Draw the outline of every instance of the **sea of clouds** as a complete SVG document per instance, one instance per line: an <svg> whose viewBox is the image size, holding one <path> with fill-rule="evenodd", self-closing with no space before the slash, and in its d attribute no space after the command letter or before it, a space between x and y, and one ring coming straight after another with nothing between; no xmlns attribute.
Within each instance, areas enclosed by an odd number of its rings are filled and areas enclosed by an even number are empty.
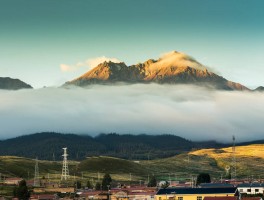
<svg viewBox="0 0 264 200"><path fill-rule="evenodd" d="M84 89L80 88L46 88L33 90L29 90L10 91L0 90L0 120L1 124L0 133L0 139L5 139L17 136L39 132L50 131L57 132L96 135L103 133L107 133L114 132L122 134L174 134L188 139L197 141L206 140L216 140L222 142L230 142L232 138L232 134L236 136L237 141L248 141L260 139L264 139L264 131L263 127L264 119L264 93L254 92L217 91L195 86L184 85L133 84L135 85L126 85L104 86L96 85L90 86Z"/></svg>

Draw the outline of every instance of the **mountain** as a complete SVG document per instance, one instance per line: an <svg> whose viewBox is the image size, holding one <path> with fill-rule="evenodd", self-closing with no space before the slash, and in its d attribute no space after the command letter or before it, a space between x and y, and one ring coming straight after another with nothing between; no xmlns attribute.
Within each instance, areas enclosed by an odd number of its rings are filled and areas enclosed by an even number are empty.
<svg viewBox="0 0 264 200"><path fill-rule="evenodd" d="M27 135L6 140L0 141L0 155L18 156L32 158L37 158L47 160L61 160L62 148L68 146L70 159L75 160L81 160L88 156L100 156L98 155L110 156L129 159L149 159L168 157L193 149L216 147L221 147L225 145L212 141L204 142L193 142L177 136L171 135L129 135L107 134L103 134L93 137L82 135L51 133L36 133L38 134Z"/></svg>
<svg viewBox="0 0 264 200"><path fill-rule="evenodd" d="M264 92L262 91L264 91L264 87L262 86L257 87L254 91Z"/></svg>
<svg viewBox="0 0 264 200"><path fill-rule="evenodd" d="M80 77L73 80L65 83L64 86L68 86L72 85L84 87L90 84L111 84L120 82L129 83L148 83L171 84L192 84L213 87L217 89L228 90L249 90L248 88L238 83L233 82L227 80L208 69L193 58L185 54L178 52L174 51L163 56L157 60L150 59L145 62L134 65L128 66L124 63L105 62L100 64Z"/></svg>
<svg viewBox="0 0 264 200"><path fill-rule="evenodd" d="M0 89L10 90L27 89L32 88L32 86L18 79L14 79L7 77L0 77Z"/></svg>

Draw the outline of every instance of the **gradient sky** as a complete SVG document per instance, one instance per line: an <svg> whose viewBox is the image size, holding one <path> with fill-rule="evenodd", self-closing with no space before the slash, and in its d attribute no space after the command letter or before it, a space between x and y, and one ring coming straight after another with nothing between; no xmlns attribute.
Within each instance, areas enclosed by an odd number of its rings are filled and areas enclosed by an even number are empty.
<svg viewBox="0 0 264 200"><path fill-rule="evenodd" d="M149 0L49 0L0 0L0 76L18 78L37 88L45 86L57 86L82 74L88 69L84 67L74 72L61 72L60 64L73 65L81 61L102 56L118 58L128 64L138 63L150 58L158 58L162 53L174 50L184 52L192 56L205 65L212 67L221 75L230 80L238 82L252 88L264 84L263 54L264 50L264 0L258 0L172 0L161 0L157 1Z"/></svg>

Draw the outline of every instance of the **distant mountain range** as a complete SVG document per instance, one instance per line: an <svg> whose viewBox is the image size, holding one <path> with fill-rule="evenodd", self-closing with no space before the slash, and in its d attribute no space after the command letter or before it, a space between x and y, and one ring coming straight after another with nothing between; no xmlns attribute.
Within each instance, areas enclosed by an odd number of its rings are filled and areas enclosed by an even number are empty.
<svg viewBox="0 0 264 200"><path fill-rule="evenodd" d="M62 148L64 147L68 147L69 158L73 160L81 160L88 156L97 156L102 155L130 159L148 159L161 158L173 156L183 152L190 151L191 149L195 149L215 147L223 147L224 145L213 141L199 142L193 142L177 136L171 135L129 135L107 134L103 134L93 137L81 135L69 134L50 133L40 133L18 137L16 138L0 141L0 155L9 155L33 158L37 158L47 160L61 160Z"/></svg>
<svg viewBox="0 0 264 200"><path fill-rule="evenodd" d="M205 86L212 87L217 89L226 90L249 90L248 88L238 83L226 80L226 79L218 75L211 70L207 68L191 57L182 53L174 51L170 53L163 56L158 60L149 59L146 62L135 65L128 66L124 63L105 62L100 64L80 77L73 80L65 83L64 86L68 86L72 85L77 86L84 87L91 84L112 84L120 82L132 84L133 83L148 83L171 84L192 84Z"/></svg>
<svg viewBox="0 0 264 200"><path fill-rule="evenodd" d="M64 147L68 147L69 158L73 160L82 160L88 156L111 156L121 158L137 160L137 159L142 160L162 158L170 157L181 153L196 149L213 148L219 148L228 146L231 144L222 144L214 141L196 142L190 141L174 135L130 135L108 134L103 134L93 137L85 135L65 134L47 132L45 133L40 133L22 136L6 140L0 141L0 155L9 155L33 158L37 158L45 160L61 160L62 148ZM263 144L264 140L260 141L256 141L238 144L236 145Z"/></svg>
<svg viewBox="0 0 264 200"><path fill-rule="evenodd" d="M0 77L0 89L11 90L25 89L29 89L33 87L32 86L18 79L14 79L7 77Z"/></svg>

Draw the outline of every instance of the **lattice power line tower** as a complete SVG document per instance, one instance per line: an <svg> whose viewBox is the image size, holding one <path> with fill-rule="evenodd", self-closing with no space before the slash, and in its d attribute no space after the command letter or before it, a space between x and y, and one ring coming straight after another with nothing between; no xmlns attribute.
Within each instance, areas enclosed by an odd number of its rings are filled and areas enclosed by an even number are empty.
<svg viewBox="0 0 264 200"><path fill-rule="evenodd" d="M40 186L39 171L38 162L38 158L36 158L35 168L34 181L34 186Z"/></svg>
<svg viewBox="0 0 264 200"><path fill-rule="evenodd" d="M67 148L63 148L64 152L63 156L62 154L63 158L63 164L62 171L61 180L67 180L69 177L68 161L67 158L68 154L67 153Z"/></svg>
<svg viewBox="0 0 264 200"><path fill-rule="evenodd" d="M236 149L235 136L233 135L232 139L233 143L232 150L232 158L231 173L231 177L232 179L236 179Z"/></svg>

